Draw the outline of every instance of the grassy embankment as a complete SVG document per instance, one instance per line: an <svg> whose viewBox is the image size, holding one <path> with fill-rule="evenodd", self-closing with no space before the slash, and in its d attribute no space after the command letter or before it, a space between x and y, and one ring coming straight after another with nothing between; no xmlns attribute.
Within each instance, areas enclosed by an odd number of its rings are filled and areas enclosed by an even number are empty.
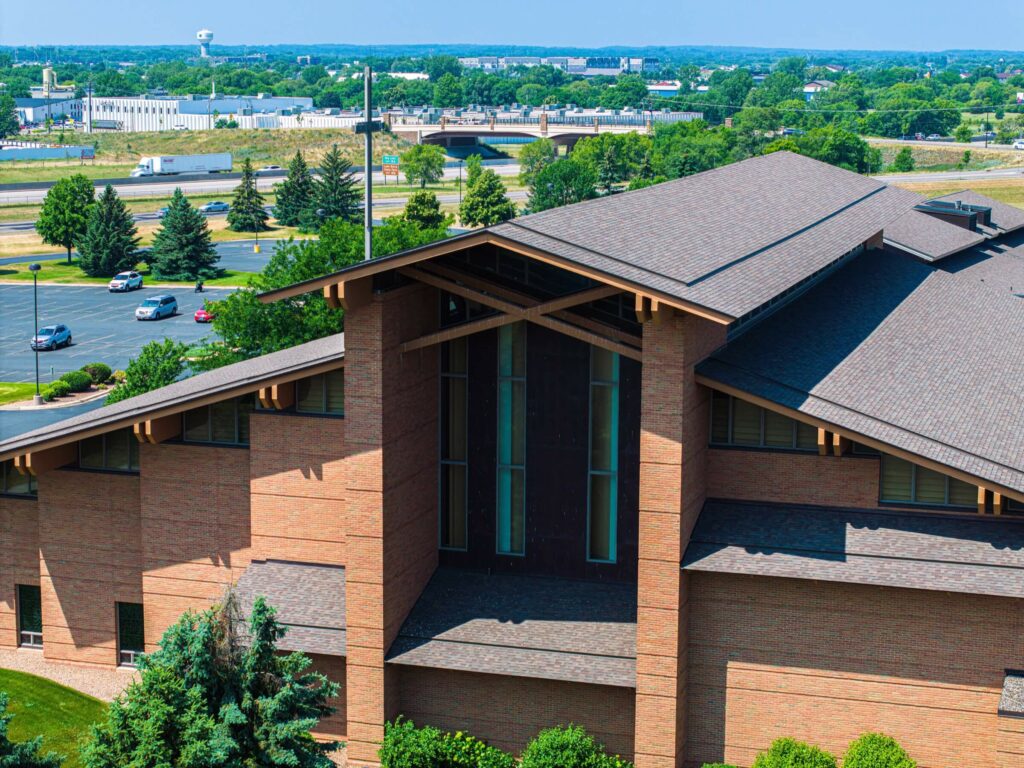
<svg viewBox="0 0 1024 768"><path fill-rule="evenodd" d="M80 768L79 743L88 733L91 726L103 718L107 707L102 701L37 676L0 668L0 690L9 695L9 712L14 715L9 734L13 740L23 741L41 734L43 738L43 751L54 751L65 756L64 768Z"/></svg>
<svg viewBox="0 0 1024 768"><path fill-rule="evenodd" d="M175 131L132 133L119 132L84 134L65 133L65 143L96 144L96 160L44 161L7 161L0 165L0 183L54 180L73 173L82 173L91 178L126 177L141 156L232 152L236 172L247 156L257 167L273 164L285 167L297 151L301 150L310 166L316 166L333 144L337 144L348 160L354 164L362 165L363 138L346 129L246 130L218 129L202 131ZM374 138L375 161L379 162L381 155L399 153L410 145L390 134L381 133ZM54 133L49 140L56 142L58 137Z"/></svg>
<svg viewBox="0 0 1024 768"><path fill-rule="evenodd" d="M915 171L926 172L937 172L957 170L965 170L972 171L999 168L1024 167L1024 152L1005 148L985 148L982 144L966 143L955 146L930 146L918 144L904 145L891 143L877 145L881 151L887 172L897 153L904 146L910 146L915 162ZM970 162L963 164L964 151L970 151Z"/></svg>
<svg viewBox="0 0 1024 768"><path fill-rule="evenodd" d="M1021 179L999 179L963 182L949 181L928 181L900 183L896 185L932 197L941 196L966 189L970 189L999 201L1024 209L1024 178Z"/></svg>
<svg viewBox="0 0 1024 768"><path fill-rule="evenodd" d="M9 382L0 382L0 405L27 400L31 398L35 392L35 387L34 383Z"/></svg>

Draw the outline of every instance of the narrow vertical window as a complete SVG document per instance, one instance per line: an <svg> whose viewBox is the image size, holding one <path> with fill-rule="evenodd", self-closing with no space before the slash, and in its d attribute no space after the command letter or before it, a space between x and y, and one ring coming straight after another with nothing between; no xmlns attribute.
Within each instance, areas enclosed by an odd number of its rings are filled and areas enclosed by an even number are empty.
<svg viewBox="0 0 1024 768"><path fill-rule="evenodd" d="M43 644L41 605L41 592L39 586L29 585L17 585L17 607L19 638L19 644L24 647L41 648Z"/></svg>
<svg viewBox="0 0 1024 768"><path fill-rule="evenodd" d="M144 629L143 608L141 604L117 602L116 606L117 610L118 658L119 665L135 667L137 658L144 651Z"/></svg>
<svg viewBox="0 0 1024 768"><path fill-rule="evenodd" d="M525 442L526 420L526 328L524 321L499 328L497 491L497 551L501 554L521 555L525 553Z"/></svg>
<svg viewBox="0 0 1024 768"><path fill-rule="evenodd" d="M590 451L588 505L588 560L602 562L616 562L619 405L619 354L592 346L590 380Z"/></svg>
<svg viewBox="0 0 1024 768"><path fill-rule="evenodd" d="M463 550L467 548L468 378L468 339L464 337L443 344L441 351L440 413L440 460L439 495L440 507L439 532L441 548Z"/></svg>

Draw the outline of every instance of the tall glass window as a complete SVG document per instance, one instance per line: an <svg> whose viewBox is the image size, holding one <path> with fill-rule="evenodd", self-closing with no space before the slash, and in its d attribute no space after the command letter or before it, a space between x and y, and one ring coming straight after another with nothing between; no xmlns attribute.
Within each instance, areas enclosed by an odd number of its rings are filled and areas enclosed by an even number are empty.
<svg viewBox="0 0 1024 768"><path fill-rule="evenodd" d="M468 338L463 337L444 344L441 349L440 422L439 534L441 548L463 550L467 547L468 376Z"/></svg>
<svg viewBox="0 0 1024 768"><path fill-rule="evenodd" d="M135 666L137 658L144 650L144 629L143 606L139 604L117 602L116 606L117 610L117 624L119 664L125 666Z"/></svg>
<svg viewBox="0 0 1024 768"><path fill-rule="evenodd" d="M17 607L19 638L19 645L26 647L42 648L43 643L41 605L41 591L39 586L31 585L17 585Z"/></svg>
<svg viewBox="0 0 1024 768"><path fill-rule="evenodd" d="M591 351L590 390L590 450L588 504L588 560L602 562L616 562L619 407L619 354L592 346Z"/></svg>
<svg viewBox="0 0 1024 768"><path fill-rule="evenodd" d="M526 326L525 321L503 326L499 330L497 490L497 553L502 554L521 555L525 553L525 443L526 419Z"/></svg>

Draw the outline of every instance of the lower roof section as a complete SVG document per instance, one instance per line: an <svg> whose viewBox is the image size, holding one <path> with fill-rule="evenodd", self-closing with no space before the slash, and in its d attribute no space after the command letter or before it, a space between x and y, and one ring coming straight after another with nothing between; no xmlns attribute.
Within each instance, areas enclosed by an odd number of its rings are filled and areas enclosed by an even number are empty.
<svg viewBox="0 0 1024 768"><path fill-rule="evenodd" d="M709 501L704 506L681 564L685 570L804 579L1012 597L1024 596L1024 521L980 517L972 518L932 513L897 512Z"/></svg>
<svg viewBox="0 0 1024 768"><path fill-rule="evenodd" d="M999 715L1024 718L1024 671L1008 670L1005 676L998 709Z"/></svg>
<svg viewBox="0 0 1024 768"><path fill-rule="evenodd" d="M506 574L496 575L453 569L438 569L410 614L386 657L392 664L626 687L636 686L636 586Z"/></svg>
<svg viewBox="0 0 1024 768"><path fill-rule="evenodd" d="M281 650L341 656L346 656L345 593L346 580L344 567L307 564L268 560L252 562L238 581L235 590L244 614L248 616L255 598L262 595L269 605L276 609L279 622L286 626L287 632L277 645Z"/></svg>

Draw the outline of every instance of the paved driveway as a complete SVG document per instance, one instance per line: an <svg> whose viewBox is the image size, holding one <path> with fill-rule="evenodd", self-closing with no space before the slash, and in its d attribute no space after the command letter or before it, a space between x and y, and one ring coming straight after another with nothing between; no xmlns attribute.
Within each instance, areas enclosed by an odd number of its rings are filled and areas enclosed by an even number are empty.
<svg viewBox="0 0 1024 768"><path fill-rule="evenodd" d="M103 362L115 369L123 369L145 343L169 337L188 343L195 342L213 333L211 326L193 322L193 314L203 303L204 299L216 300L226 295L231 289L209 289L202 294L196 294L190 289L168 289L146 288L125 294L108 292L103 286L79 286L39 285L39 326L63 322L72 330L74 344L68 348L39 353L41 381L47 382L60 375L90 362ZM34 381L34 353L29 346L33 322L33 293L31 285L0 285L0 381ZM179 315L161 320L140 322L134 319L134 310L145 297L171 292L178 299Z"/></svg>

